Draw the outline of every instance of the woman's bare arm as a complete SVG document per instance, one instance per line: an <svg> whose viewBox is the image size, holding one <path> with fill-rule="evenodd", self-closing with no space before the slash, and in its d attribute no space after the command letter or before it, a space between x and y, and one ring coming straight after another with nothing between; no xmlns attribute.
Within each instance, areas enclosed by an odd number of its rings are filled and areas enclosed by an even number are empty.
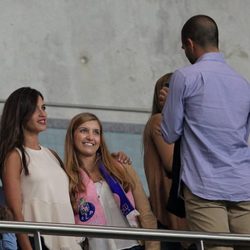
<svg viewBox="0 0 250 250"><path fill-rule="evenodd" d="M3 178L3 185L5 198L7 205L12 212L14 217L14 220L19 221L24 221L24 219L22 211L22 206L21 183L21 174L22 168L21 159L18 152L15 150L13 150L6 159L2 178ZM18 241L21 248L27 250L32 250L32 248L27 235L25 234L17 234Z"/></svg>
<svg viewBox="0 0 250 250"><path fill-rule="evenodd" d="M162 136L161 131L160 125L161 123L161 114L155 114L151 119L151 133L153 140L158 152L164 167L167 172L170 173L172 172L172 168L173 152L174 144L169 144L165 142Z"/></svg>

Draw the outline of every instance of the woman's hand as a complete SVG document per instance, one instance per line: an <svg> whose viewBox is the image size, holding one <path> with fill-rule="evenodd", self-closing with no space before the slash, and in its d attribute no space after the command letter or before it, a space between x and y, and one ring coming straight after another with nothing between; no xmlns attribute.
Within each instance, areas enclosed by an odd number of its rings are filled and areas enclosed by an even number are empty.
<svg viewBox="0 0 250 250"><path fill-rule="evenodd" d="M122 164L132 164L132 161L128 155L121 151L116 152L112 153L111 152L112 157L116 159L116 160Z"/></svg>
<svg viewBox="0 0 250 250"><path fill-rule="evenodd" d="M159 94L158 99L159 97L159 103L161 107L163 107L166 101L168 95L169 89L170 88L164 87L160 90Z"/></svg>

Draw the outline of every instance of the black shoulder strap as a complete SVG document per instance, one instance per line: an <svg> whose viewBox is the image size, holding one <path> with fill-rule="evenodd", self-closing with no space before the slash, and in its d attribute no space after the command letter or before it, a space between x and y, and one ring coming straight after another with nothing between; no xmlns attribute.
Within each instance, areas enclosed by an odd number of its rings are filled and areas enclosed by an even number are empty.
<svg viewBox="0 0 250 250"><path fill-rule="evenodd" d="M49 148L50 152L55 156L59 163L62 168L64 169L64 163L63 162L57 153L53 150Z"/></svg>

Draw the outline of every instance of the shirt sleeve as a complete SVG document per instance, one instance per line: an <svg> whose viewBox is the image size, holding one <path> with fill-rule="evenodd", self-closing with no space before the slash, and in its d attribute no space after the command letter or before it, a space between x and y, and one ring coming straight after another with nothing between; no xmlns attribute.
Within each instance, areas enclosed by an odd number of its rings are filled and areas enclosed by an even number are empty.
<svg viewBox="0 0 250 250"><path fill-rule="evenodd" d="M179 71L175 71L175 72L171 78L170 85L169 93L163 109L162 114L161 130L164 140L168 143L172 143L176 141L182 134L183 130L184 108L184 101L185 81L185 77Z"/></svg>
<svg viewBox="0 0 250 250"><path fill-rule="evenodd" d="M4 233L3 235L2 246L3 244L3 249L8 250L16 250L17 248L17 246L16 237L14 233Z"/></svg>

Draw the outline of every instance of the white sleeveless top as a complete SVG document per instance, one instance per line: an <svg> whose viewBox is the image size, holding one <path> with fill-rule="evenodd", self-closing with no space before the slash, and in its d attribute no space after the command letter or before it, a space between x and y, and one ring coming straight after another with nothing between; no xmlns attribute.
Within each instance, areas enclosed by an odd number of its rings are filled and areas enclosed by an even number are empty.
<svg viewBox="0 0 250 250"><path fill-rule="evenodd" d="M66 174L59 164L58 161L50 150L41 146L41 150L34 150L26 147L25 149L29 157L28 164L29 175L27 177L22 170L21 176L22 204L24 219L25 221L55 223L68 223L75 224L73 212L70 201L69 192L69 181ZM75 237L57 236L43 235L47 247L51 250L79 250L81 249L77 241L79 240Z"/></svg>
<svg viewBox="0 0 250 250"><path fill-rule="evenodd" d="M123 215L122 214L120 209L114 199L113 194L110 189L106 181L95 182L98 197L100 200L101 204L104 209L105 216L107 223L108 226L124 227L128 228L130 227L127 221ZM117 250L130 248L134 246L139 245L138 241L134 240L115 239L101 238L89 238L89 250Z"/></svg>

